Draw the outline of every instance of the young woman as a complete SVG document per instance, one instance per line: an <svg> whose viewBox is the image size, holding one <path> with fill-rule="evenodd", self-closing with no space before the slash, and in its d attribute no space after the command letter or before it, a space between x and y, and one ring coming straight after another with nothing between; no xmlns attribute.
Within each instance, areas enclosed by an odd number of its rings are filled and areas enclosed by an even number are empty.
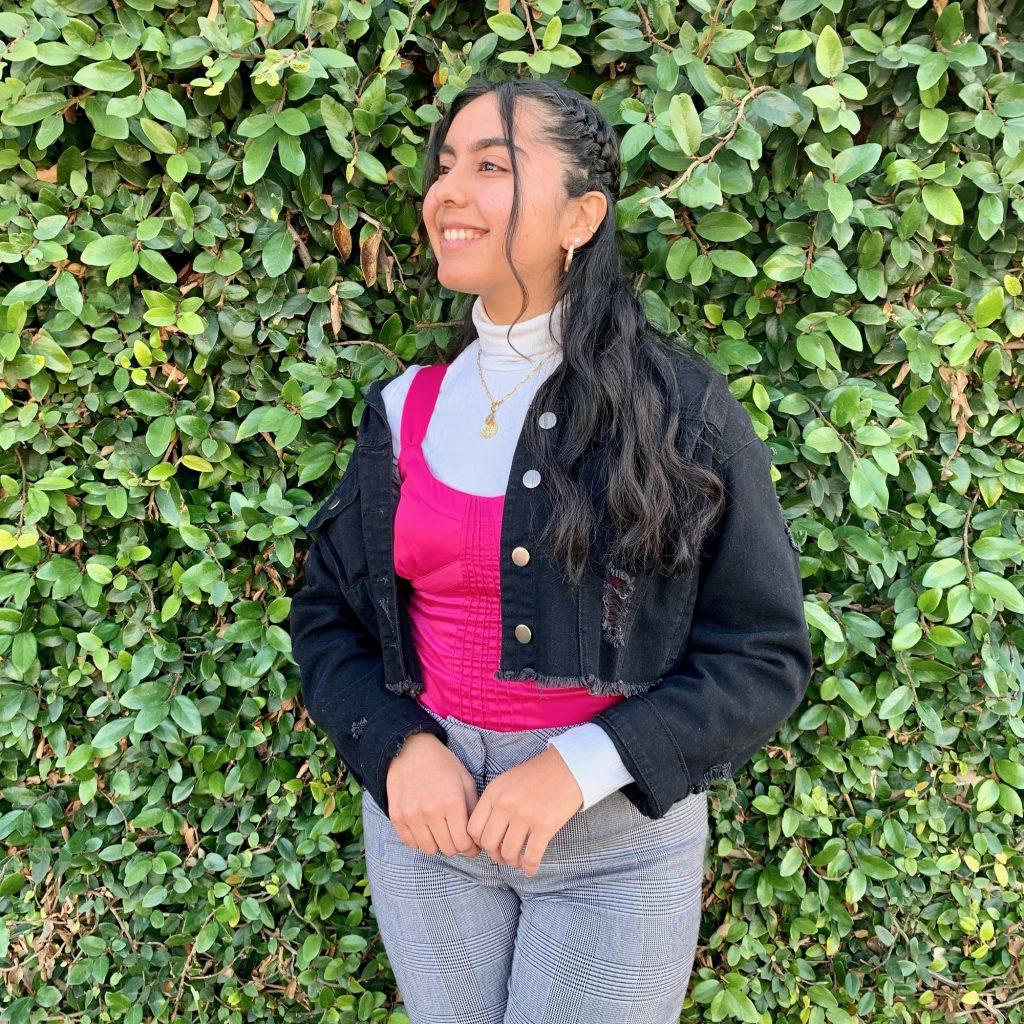
<svg viewBox="0 0 1024 1024"><path fill-rule="evenodd" d="M615 134L591 101L552 80L470 82L432 132L427 151L423 220L441 286L477 296L444 365L415 365L369 387L355 453L337 489L308 524L317 534L289 621L305 702L363 789L365 854L375 917L413 1024L643 1021L670 1024L678 1019L696 952L708 827L707 787L745 764L801 702L812 667L796 552L770 480L770 452L716 370L650 328L621 268L614 210L621 176Z"/></svg>

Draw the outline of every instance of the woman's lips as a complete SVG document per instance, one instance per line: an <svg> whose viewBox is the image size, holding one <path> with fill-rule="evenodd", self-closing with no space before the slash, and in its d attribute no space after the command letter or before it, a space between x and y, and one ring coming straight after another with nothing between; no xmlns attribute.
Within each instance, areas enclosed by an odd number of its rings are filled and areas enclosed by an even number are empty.
<svg viewBox="0 0 1024 1024"><path fill-rule="evenodd" d="M451 252L460 250L468 247L485 237L490 232L485 232L475 237L465 239L447 240L442 233L440 243L442 252Z"/></svg>

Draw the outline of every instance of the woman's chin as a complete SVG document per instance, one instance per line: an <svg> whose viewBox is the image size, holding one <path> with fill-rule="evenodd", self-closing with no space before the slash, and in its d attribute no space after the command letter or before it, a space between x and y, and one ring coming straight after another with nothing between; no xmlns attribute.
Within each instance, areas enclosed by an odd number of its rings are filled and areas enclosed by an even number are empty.
<svg viewBox="0 0 1024 1024"><path fill-rule="evenodd" d="M479 274L471 272L469 268L464 268L457 265L458 261L448 257L442 256L438 262L437 277L440 284L453 291L472 292L480 292L482 285Z"/></svg>

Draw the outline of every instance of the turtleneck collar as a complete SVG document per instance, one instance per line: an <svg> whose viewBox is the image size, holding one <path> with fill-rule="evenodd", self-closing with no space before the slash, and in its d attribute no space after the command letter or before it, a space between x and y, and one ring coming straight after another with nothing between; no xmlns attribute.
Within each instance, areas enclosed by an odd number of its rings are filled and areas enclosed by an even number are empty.
<svg viewBox="0 0 1024 1024"><path fill-rule="evenodd" d="M507 324L496 324L486 314L482 297L478 294L473 305L471 315L478 334L481 364L484 369L497 370L520 370L527 369L541 359L561 349L561 335L558 322L562 303L532 318L518 321L509 332ZM517 352L510 346L509 337L516 348ZM548 365L557 365L556 361L552 359Z"/></svg>

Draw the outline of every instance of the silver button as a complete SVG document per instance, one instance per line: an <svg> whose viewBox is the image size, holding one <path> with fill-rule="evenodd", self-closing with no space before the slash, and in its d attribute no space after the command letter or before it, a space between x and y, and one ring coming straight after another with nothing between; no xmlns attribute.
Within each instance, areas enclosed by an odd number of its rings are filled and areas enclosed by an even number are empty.
<svg viewBox="0 0 1024 1024"><path fill-rule="evenodd" d="M335 508L339 503L340 499L334 499L328 506L328 510Z"/></svg>
<svg viewBox="0 0 1024 1024"><path fill-rule="evenodd" d="M538 421L540 428L549 429L553 427L557 421L557 417L555 413L551 411L546 411L539 417Z"/></svg>
<svg viewBox="0 0 1024 1024"><path fill-rule="evenodd" d="M518 624L515 628L515 637L523 644L529 643L532 637L532 633L529 627L524 624Z"/></svg>
<svg viewBox="0 0 1024 1024"><path fill-rule="evenodd" d="M524 485L529 488L535 488L541 483L541 476L539 472L533 468L524 473L522 480Z"/></svg>
<svg viewBox="0 0 1024 1024"><path fill-rule="evenodd" d="M518 546L512 550L511 556L515 565L520 566L525 566L529 561L530 557L530 553L526 547Z"/></svg>

